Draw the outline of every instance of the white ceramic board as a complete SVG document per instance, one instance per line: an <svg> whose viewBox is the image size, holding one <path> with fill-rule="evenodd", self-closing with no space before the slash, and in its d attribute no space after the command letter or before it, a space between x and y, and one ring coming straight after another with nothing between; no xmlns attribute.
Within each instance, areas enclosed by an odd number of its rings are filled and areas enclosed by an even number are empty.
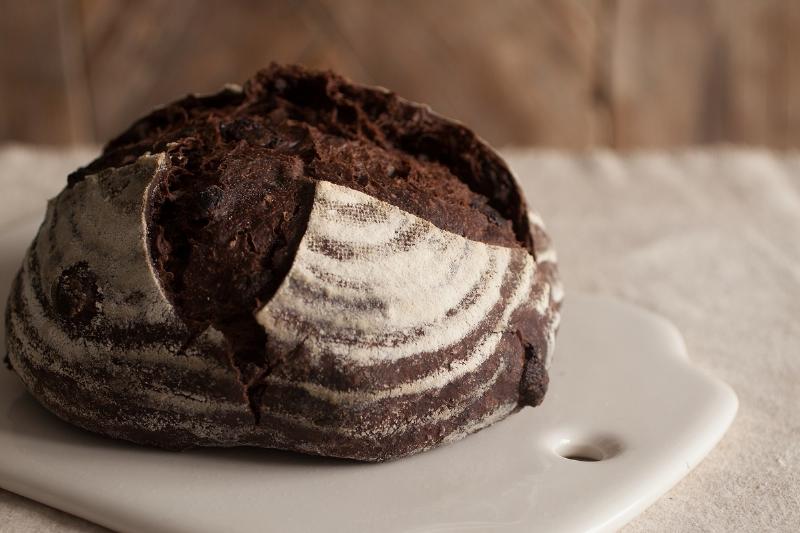
<svg viewBox="0 0 800 533"><path fill-rule="evenodd" d="M568 293L551 376L551 387L542 407L524 411L460 442L413 457L383 464L359 464L256 449L203 450L173 453L116 442L72 428L38 406L11 372L0 371L0 486L117 530L158 532L317 531L351 532L532 531L602 531L615 529L637 515L697 465L723 435L735 415L738 399L729 387L692 366L679 333L669 322L641 309L608 299ZM2 301L36 225L27 224L0 236L0 295ZM564 456L589 458L597 461L571 460Z"/></svg>

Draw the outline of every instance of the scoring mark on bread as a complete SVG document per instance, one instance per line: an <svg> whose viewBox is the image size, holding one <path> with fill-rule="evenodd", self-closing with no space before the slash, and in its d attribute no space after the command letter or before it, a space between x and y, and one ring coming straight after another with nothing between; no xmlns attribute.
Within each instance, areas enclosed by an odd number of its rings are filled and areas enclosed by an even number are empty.
<svg viewBox="0 0 800 533"><path fill-rule="evenodd" d="M255 316L265 328L271 350L285 351L304 338L306 356L320 364L331 357L336 365L361 367L401 364L405 358L426 358L427 374L389 387L376 382L352 390L312 381L294 383L274 375L266 379L276 384L301 388L314 397L335 404L362 404L439 389L479 370L492 357L515 314L523 307L529 312L547 313L550 293L543 285L532 257L524 249L495 246L470 240L443 230L411 214L358 191L326 182L318 182L309 222L288 276L270 301ZM407 233L413 227L415 247L395 247L396 236ZM357 216L365 225L354 229L348 222ZM341 249L360 251L342 256L332 252ZM318 242L325 242L325 252L320 251ZM344 212L351 215L342 219L337 215Z"/></svg>

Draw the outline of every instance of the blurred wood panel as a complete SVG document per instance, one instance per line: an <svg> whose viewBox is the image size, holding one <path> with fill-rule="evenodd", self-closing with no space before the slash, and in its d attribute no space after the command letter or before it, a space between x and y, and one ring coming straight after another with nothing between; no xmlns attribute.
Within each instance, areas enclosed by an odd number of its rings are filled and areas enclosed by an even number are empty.
<svg viewBox="0 0 800 533"><path fill-rule="evenodd" d="M495 145L517 144L577 148L600 145L623 148L731 142L782 147L800 147L800 2L783 0L509 0L489 3L482 0L275 0L138 0L0 0L0 140L64 143L107 140L148 109L191 92L211 92L227 82L241 82L270 61L295 62L337 70L360 82L383 85L467 123Z"/></svg>
<svg viewBox="0 0 800 533"><path fill-rule="evenodd" d="M800 143L800 29L800 2L793 2L787 9L785 23L789 28L785 49L789 66L787 75L788 83L784 90L787 96L787 116L786 131L783 140L786 146L797 147Z"/></svg>
<svg viewBox="0 0 800 533"><path fill-rule="evenodd" d="M374 2L323 0L331 22L355 55L364 72L372 75L368 81L395 88L410 98L430 103L434 109L472 125L480 134L497 143L540 144L564 146L585 146L593 142L593 105L591 99L593 53L596 37L592 3L573 1L492 3L503 9L489 8L486 2L456 0L415 3L413 23L397 24L407 16L408 4L404 2Z"/></svg>
<svg viewBox="0 0 800 533"><path fill-rule="evenodd" d="M90 127L91 113L81 51L79 46L80 28L66 12L64 2L18 2L11 0L0 0L0 103L0 139L17 139L48 143L80 142L93 137Z"/></svg>
<svg viewBox="0 0 800 533"><path fill-rule="evenodd" d="M800 57L800 42L791 36L800 30L797 3L785 0L745 0L723 1L671 0L624 0L616 3L612 74L610 78L614 123L617 127L613 144L620 147L643 146L666 146L718 142L746 143L780 147L797 146L800 139L796 128L790 128L790 108L795 107L800 94L790 90Z"/></svg>

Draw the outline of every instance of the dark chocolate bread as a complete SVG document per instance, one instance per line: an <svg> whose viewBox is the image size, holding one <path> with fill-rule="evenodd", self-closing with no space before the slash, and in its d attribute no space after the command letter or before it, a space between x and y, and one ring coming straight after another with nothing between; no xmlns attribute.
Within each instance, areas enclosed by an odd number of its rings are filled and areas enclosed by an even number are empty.
<svg viewBox="0 0 800 533"><path fill-rule="evenodd" d="M458 439L543 398L562 296L553 251L540 219L528 211L518 187L503 160L468 129L384 90L356 85L332 73L274 64L239 88L230 87L213 96L189 96L146 116L108 144L99 158L69 176L67 187L49 204L47 215L11 291L6 318L9 360L32 394L46 407L69 422L106 435L167 448L249 445L372 461L401 457Z"/></svg>

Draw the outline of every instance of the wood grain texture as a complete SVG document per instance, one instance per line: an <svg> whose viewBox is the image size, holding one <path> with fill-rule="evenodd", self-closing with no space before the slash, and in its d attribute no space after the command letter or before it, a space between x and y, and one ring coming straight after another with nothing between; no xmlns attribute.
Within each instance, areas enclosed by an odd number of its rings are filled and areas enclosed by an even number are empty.
<svg viewBox="0 0 800 533"><path fill-rule="evenodd" d="M793 34L800 30L800 20L795 3L778 0L699 1L695 0L620 0L615 6L610 87L616 132L613 145L617 147L658 146L728 142L784 147L798 144L800 137L790 130L790 109L797 107L797 97L790 89L800 43Z"/></svg>
<svg viewBox="0 0 800 533"><path fill-rule="evenodd" d="M241 82L270 61L293 62L337 70L358 81L386 86L411 99L427 102L440 112L469 124L494 145L521 144L573 148L601 145L619 148L659 147L728 142L787 148L800 145L800 4L787 0L512 0L489 4L480 0L394 1L386 0L230 0L146 0L135 2L119 0L0 0L4 16L0 18L0 138L53 143L105 141L147 110L189 92L211 92L227 82Z"/></svg>
<svg viewBox="0 0 800 533"><path fill-rule="evenodd" d="M41 2L16 2L12 0L0 0L0 102L0 139L53 143L79 142L93 137L88 123L91 111L82 68L81 35L70 12L70 5L63 1Z"/></svg>

